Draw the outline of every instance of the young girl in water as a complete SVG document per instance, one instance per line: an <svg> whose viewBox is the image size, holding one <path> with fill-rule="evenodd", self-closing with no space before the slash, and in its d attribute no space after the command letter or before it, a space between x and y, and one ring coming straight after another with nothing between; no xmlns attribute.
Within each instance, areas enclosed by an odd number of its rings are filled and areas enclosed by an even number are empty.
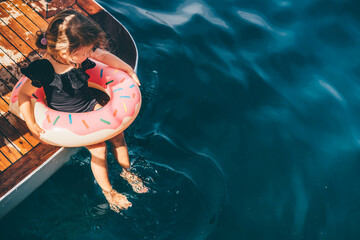
<svg viewBox="0 0 360 240"><path fill-rule="evenodd" d="M104 32L96 23L72 9L68 9L56 14L45 32L39 32L36 41L37 47L47 50L42 59L35 60L26 68L22 68L21 72L29 78L23 85L19 93L18 98L20 109L28 127L33 134L38 137L45 131L36 124L33 110L30 103L31 96L38 88L43 87L46 95L48 106L58 111L71 112L86 112L95 110L102 107L89 92L88 83L89 76L85 71L90 68L94 68L96 64L89 59L89 57L115 68L120 69L127 73L140 85L139 79L132 68L122 60L105 50L107 40ZM125 196L115 191L112 187L109 180L106 157L106 144L105 142L85 147L91 152L91 168L97 182L100 186L112 210L117 212L121 209L127 209L131 204ZM130 167L128 152L123 132L109 140L117 160L123 168L121 176L129 182L135 192L143 193L148 191L141 179L128 171Z"/></svg>

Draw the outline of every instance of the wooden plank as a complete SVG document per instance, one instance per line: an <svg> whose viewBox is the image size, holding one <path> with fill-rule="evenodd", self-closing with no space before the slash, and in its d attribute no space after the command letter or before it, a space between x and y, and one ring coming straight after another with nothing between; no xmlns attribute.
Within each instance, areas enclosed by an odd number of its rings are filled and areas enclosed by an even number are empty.
<svg viewBox="0 0 360 240"><path fill-rule="evenodd" d="M0 95L2 99L4 96L12 91L9 87L5 86L7 85L5 84L1 81L0 82ZM1 58L1 52L0 54L0 60ZM1 73L1 68L0 71ZM0 110L2 110L1 108Z"/></svg>
<svg viewBox="0 0 360 240"><path fill-rule="evenodd" d="M1 157L0 158L0 172L4 171L7 167L5 164L5 163L2 162Z"/></svg>
<svg viewBox="0 0 360 240"><path fill-rule="evenodd" d="M100 12L104 11L104 10L101 6L97 4L93 1L83 0L77 0L77 5L78 5L83 9L90 15L94 15Z"/></svg>
<svg viewBox="0 0 360 240"><path fill-rule="evenodd" d="M9 104L10 102L11 90L9 93L3 94L2 93L1 98Z"/></svg>
<svg viewBox="0 0 360 240"><path fill-rule="evenodd" d="M32 134L29 130L25 122L26 121L24 121L13 114L9 112L8 112L4 114L4 116L9 123L16 128L19 134L33 147L39 144L40 143L39 139L32 135Z"/></svg>
<svg viewBox="0 0 360 240"><path fill-rule="evenodd" d="M86 16L89 16L89 14L77 4L73 5L72 8L78 12L79 12Z"/></svg>
<svg viewBox="0 0 360 240"><path fill-rule="evenodd" d="M34 25L28 18L23 15L19 16L15 14L21 14L21 12L10 11L11 15L4 9L0 6L0 16L2 23L7 25L10 29L17 33L17 35L23 39L35 52L37 48L35 44L35 40L36 32L40 29ZM15 21L14 15L15 16L17 16Z"/></svg>
<svg viewBox="0 0 360 240"><path fill-rule="evenodd" d="M4 113L8 112L9 108L9 106L7 102L2 98L0 98L0 113L2 114L6 114Z"/></svg>
<svg viewBox="0 0 360 240"><path fill-rule="evenodd" d="M24 2L25 1L19 0L10 0L15 6L27 16L30 20L34 22L38 28L43 29L47 29L48 23L39 13L35 11Z"/></svg>
<svg viewBox="0 0 360 240"><path fill-rule="evenodd" d="M1 160L0 158L0 172L4 171L7 167L6 166Z"/></svg>
<svg viewBox="0 0 360 240"><path fill-rule="evenodd" d="M25 0L29 6L30 6L43 17L43 18L48 20L49 23L49 18L53 17L55 14L63 10L64 9L68 8L75 4L76 4L76 0L63 0L51 1L48 3L45 1L41 1Z"/></svg>
<svg viewBox="0 0 360 240"><path fill-rule="evenodd" d="M25 1L33 10L34 11L38 13L45 19L46 19L46 13L47 5L48 5L46 1L37 1L29 0L25 0Z"/></svg>
<svg viewBox="0 0 360 240"><path fill-rule="evenodd" d="M51 1L48 5L48 10L46 18L52 17L58 13L59 12L76 4L76 0L59 0L55 1Z"/></svg>
<svg viewBox="0 0 360 240"><path fill-rule="evenodd" d="M22 155L7 139L2 135L0 135L0 151L13 163L15 162L22 157Z"/></svg>
<svg viewBox="0 0 360 240"><path fill-rule="evenodd" d="M3 163L3 158L5 160L6 159L7 160L0 152L0 172L4 171L8 166L7 167L4 161Z"/></svg>
<svg viewBox="0 0 360 240"><path fill-rule="evenodd" d="M15 32L16 32L18 36L22 38L32 49L36 50L37 48L35 44L35 39L36 33L39 29L33 22L29 20L26 16L13 5L11 3L3 2L1 3L0 4L0 17L2 22ZM4 4L8 4L5 6L12 6L4 8Z"/></svg>
<svg viewBox="0 0 360 240"><path fill-rule="evenodd" d="M32 149L32 147L18 132L6 119L3 115L0 115L0 127L1 125L0 131L3 136L22 154L24 155L25 154Z"/></svg>
<svg viewBox="0 0 360 240"><path fill-rule="evenodd" d="M10 95L13 88L18 81L22 75L19 67L25 67L31 62L26 58L19 52L4 38L0 34L0 81L0 94L3 99L9 104ZM31 60L39 59L41 57L37 54L33 55L28 55Z"/></svg>
<svg viewBox="0 0 360 240"><path fill-rule="evenodd" d="M13 114L9 112L9 106L7 102L3 99L0 99L0 112L1 114L17 131L32 147L36 146L40 141L34 136L32 134L29 130L25 122L26 121L24 121Z"/></svg>
<svg viewBox="0 0 360 240"><path fill-rule="evenodd" d="M8 87L4 88L0 86L0 90L1 96L8 94L11 92L14 86L18 81L18 80L22 75L19 67L25 67L31 62L20 53L5 39L0 35L0 74L1 82ZM32 59L37 59L41 57L36 54L28 57Z"/></svg>
<svg viewBox="0 0 360 240"><path fill-rule="evenodd" d="M0 172L4 171L7 167L4 165L3 164L0 159Z"/></svg>
<svg viewBox="0 0 360 240"><path fill-rule="evenodd" d="M0 163L2 167L0 170L3 171L11 165L11 162L4 156L2 152L0 152Z"/></svg>
<svg viewBox="0 0 360 240"><path fill-rule="evenodd" d="M0 76L1 80L11 91L14 86L22 75L20 71L19 67L24 67L30 63L30 59L32 61L41 57L36 53L38 52L32 51L28 56L29 60L11 44L0 34L0 63L1 61L0 70ZM10 91L2 88L0 92L2 96L8 94Z"/></svg>
<svg viewBox="0 0 360 240"><path fill-rule="evenodd" d="M33 51L34 51L31 47L27 45L27 43L18 36L17 33L16 33L6 25L0 24L0 34L12 44L17 50L26 55L28 55Z"/></svg>
<svg viewBox="0 0 360 240"><path fill-rule="evenodd" d="M10 164L11 166L11 162L9 165L9 162L4 155L0 152L0 171L4 171Z"/></svg>
<svg viewBox="0 0 360 240"><path fill-rule="evenodd" d="M4 90L0 92L2 96L7 94L12 91L13 88L22 75L20 71L19 66L15 61L13 58L15 58L18 60L22 60L22 62L20 62L20 66L27 66L24 64L29 64L30 62L22 55L18 53L16 53L16 49L9 47L11 49L5 48L2 46L6 43L5 39L0 36L0 62L1 60L0 69L0 77L2 82L7 86L9 90L3 89ZM12 56L12 58L10 57L9 56L10 53Z"/></svg>
<svg viewBox="0 0 360 240"><path fill-rule="evenodd" d="M24 156L3 172L0 175L0 197L4 196L3 195L14 187L22 180L42 164L56 152L61 148L55 146L47 145L41 143L34 148Z"/></svg>
<svg viewBox="0 0 360 240"><path fill-rule="evenodd" d="M10 66L15 68L14 63L15 65L17 61L18 62L20 63L20 66L22 62L26 61L26 57L13 46L6 38L1 35L0 36L0 48L5 55L6 55L12 59L12 61L5 61L5 59L0 63L5 66Z"/></svg>

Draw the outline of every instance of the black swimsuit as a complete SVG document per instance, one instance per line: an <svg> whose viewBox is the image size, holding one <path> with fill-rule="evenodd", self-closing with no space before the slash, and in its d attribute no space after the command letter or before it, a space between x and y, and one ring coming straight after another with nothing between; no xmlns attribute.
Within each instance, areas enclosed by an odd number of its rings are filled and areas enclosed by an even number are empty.
<svg viewBox="0 0 360 240"><path fill-rule="evenodd" d="M90 96L89 92L88 81L90 77L85 71L88 69L94 68L96 64L87 58L81 65L81 68L74 68L62 74L56 74L50 61L46 59L38 59L29 64L29 66L21 69L21 73L22 73L31 80L32 85L38 88L43 87L46 95L48 106L55 110L66 112L85 112L92 111L97 103L94 96Z"/></svg>

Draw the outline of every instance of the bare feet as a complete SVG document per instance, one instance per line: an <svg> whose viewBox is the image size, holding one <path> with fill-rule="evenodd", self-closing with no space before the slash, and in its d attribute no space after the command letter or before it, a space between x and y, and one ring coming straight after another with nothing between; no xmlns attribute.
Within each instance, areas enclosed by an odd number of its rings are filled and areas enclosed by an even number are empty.
<svg viewBox="0 0 360 240"><path fill-rule="evenodd" d="M148 188L144 185L142 180L137 176L135 174L128 171L124 169L120 175L122 177L131 185L134 192L139 193L144 193L148 192Z"/></svg>
<svg viewBox="0 0 360 240"><path fill-rule="evenodd" d="M112 147L114 155L118 162L123 168L123 172L119 175L124 178L131 185L133 190L137 193L144 193L148 192L148 188L145 186L140 178L134 174L124 169L129 169L130 167L129 157L128 152L127 146L124 137L124 133L123 132L109 140L112 145Z"/></svg>
<svg viewBox="0 0 360 240"><path fill-rule="evenodd" d="M106 198L109 203L111 209L116 212L120 212L120 210L126 210L127 208L132 206L131 202L128 201L126 196L117 192L116 190L112 189L112 190L108 192L103 190L103 194L104 194Z"/></svg>

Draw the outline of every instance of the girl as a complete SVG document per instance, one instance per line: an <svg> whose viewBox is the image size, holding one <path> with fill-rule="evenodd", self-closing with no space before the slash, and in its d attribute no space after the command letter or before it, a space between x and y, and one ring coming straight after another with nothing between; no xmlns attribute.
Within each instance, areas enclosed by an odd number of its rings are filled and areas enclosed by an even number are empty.
<svg viewBox="0 0 360 240"><path fill-rule="evenodd" d="M47 50L42 59L35 60L26 68L21 69L22 73L29 78L22 87L19 93L18 98L20 109L28 127L33 134L38 137L45 131L36 124L33 110L30 103L30 98L37 88L43 87L46 95L48 106L58 111L71 112L84 112L96 110L102 106L89 93L87 80L90 76L84 71L95 67L95 63L91 61L89 57L126 72L140 85L139 79L132 68L120 59L104 49L107 41L104 31L96 23L72 9L67 9L57 14L50 23L46 31L38 33L36 44L39 48ZM105 142L85 147L91 152L91 168L97 182L100 186L112 210L117 212L121 209L127 209L131 204L125 196L115 191L112 187L109 180L106 157L106 145ZM139 178L126 169L130 168L128 152L123 132L109 140L117 160L123 168L121 175L131 184L135 192L142 193L149 191Z"/></svg>

